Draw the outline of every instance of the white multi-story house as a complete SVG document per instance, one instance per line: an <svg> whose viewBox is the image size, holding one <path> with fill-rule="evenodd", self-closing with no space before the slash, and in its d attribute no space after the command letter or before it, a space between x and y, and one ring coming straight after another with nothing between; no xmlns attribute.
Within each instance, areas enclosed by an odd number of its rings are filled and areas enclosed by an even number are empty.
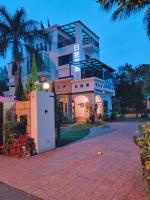
<svg viewBox="0 0 150 200"><path fill-rule="evenodd" d="M106 113L110 115L112 111L112 98L115 94L114 87L112 79L112 74L114 71L112 68L99 61L100 46L99 43L99 37L94 33L80 21L77 21L72 23L61 26L55 25L48 28L46 30L50 36L51 40L51 43L47 44L41 41L37 41L35 45L36 49L41 52L44 61L44 65L39 71L39 80L42 82L48 82L51 84L54 79L56 93L60 96L60 102L61 112L62 118L70 120L74 119L77 121L85 121L89 119L92 114L97 118ZM22 78L24 85L31 72L30 58L27 54L22 65ZM9 92L4 93L7 96L14 96L14 78L11 72L11 64L9 64Z"/></svg>

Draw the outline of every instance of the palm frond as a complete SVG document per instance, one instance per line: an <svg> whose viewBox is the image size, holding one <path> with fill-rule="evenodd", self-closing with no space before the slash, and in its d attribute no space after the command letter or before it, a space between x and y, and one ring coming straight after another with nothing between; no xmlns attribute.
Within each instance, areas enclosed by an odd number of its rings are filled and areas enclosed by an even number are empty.
<svg viewBox="0 0 150 200"><path fill-rule="evenodd" d="M97 3L101 3L100 4L105 11L109 11L119 2L116 0L97 0Z"/></svg>
<svg viewBox="0 0 150 200"><path fill-rule="evenodd" d="M147 32L147 34L150 40L150 6L145 13L144 20L145 27Z"/></svg>
<svg viewBox="0 0 150 200"><path fill-rule="evenodd" d="M11 28L6 24L2 22L0 22L0 35L5 33L7 35L11 33Z"/></svg>
<svg viewBox="0 0 150 200"><path fill-rule="evenodd" d="M37 64L38 70L41 70L44 64L44 63L43 59L41 55L36 49L31 46L27 44L24 45L26 50L32 59L33 54L35 57L35 59Z"/></svg>
<svg viewBox="0 0 150 200"><path fill-rule="evenodd" d="M11 26L12 24L12 18L5 7L4 6L0 6L0 20L5 22L9 25Z"/></svg>
<svg viewBox="0 0 150 200"><path fill-rule="evenodd" d="M145 7L148 6L142 3L140 3L140 1L135 0L129 1L129 0L125 2L118 3L118 7L115 11L112 16L112 18L114 21L118 19L120 20L122 19L126 19L130 17L132 15L140 11Z"/></svg>
<svg viewBox="0 0 150 200"><path fill-rule="evenodd" d="M38 24L39 23L33 20L27 20L29 21L25 21L24 24L23 22L19 32L20 36L22 37L24 41L30 43L31 45L31 43L33 44L35 36L33 33L35 29L35 28Z"/></svg>
<svg viewBox="0 0 150 200"><path fill-rule="evenodd" d="M22 25L22 29L25 29L27 31L31 31L35 29L35 28L39 23L37 21L33 20L26 20L28 21L24 21L24 23Z"/></svg>
<svg viewBox="0 0 150 200"><path fill-rule="evenodd" d="M5 57L7 52L7 50L9 46L9 41L5 35L2 37L1 35L0 40L0 56Z"/></svg>
<svg viewBox="0 0 150 200"><path fill-rule="evenodd" d="M24 8L20 8L22 9L17 10L14 16L13 17L13 29L17 31L19 31L21 28L21 26L25 19L26 14Z"/></svg>
<svg viewBox="0 0 150 200"><path fill-rule="evenodd" d="M46 31L47 30L43 30L39 29L41 30L34 29L32 32L32 34L34 38L35 42L37 40L42 40L46 42L50 42L51 40L50 36L49 35Z"/></svg>

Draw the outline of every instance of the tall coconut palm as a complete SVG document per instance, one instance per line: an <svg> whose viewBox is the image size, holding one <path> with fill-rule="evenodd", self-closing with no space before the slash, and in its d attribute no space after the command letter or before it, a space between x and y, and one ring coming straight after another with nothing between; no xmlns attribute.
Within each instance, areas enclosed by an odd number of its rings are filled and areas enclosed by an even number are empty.
<svg viewBox="0 0 150 200"><path fill-rule="evenodd" d="M126 19L132 15L137 13L138 12L142 11L140 10L145 10L144 21L145 26L147 31L147 34L150 40L150 0L97 0L98 4L99 2L100 4L105 11L111 11L109 10L114 9L114 11L112 15L112 19L115 21L116 20Z"/></svg>
<svg viewBox="0 0 150 200"><path fill-rule="evenodd" d="M4 57L5 57L9 49L11 50L12 58L12 72L15 78L15 91L16 99L21 99L23 89L21 79L21 63L24 55L23 54L23 50L25 49L31 54L35 53L36 57L38 57L38 53L34 47L33 46L34 42L39 39L46 40L44 41L49 41L48 35L45 30L39 30L36 28L38 24L35 20L27 20L25 10L21 8L15 11L16 12L12 15L11 16L5 7L0 7L0 55Z"/></svg>

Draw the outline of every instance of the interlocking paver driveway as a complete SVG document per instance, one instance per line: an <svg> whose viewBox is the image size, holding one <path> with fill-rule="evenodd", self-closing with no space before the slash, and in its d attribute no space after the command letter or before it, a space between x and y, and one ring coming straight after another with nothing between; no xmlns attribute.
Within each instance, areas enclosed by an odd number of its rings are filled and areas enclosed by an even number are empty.
<svg viewBox="0 0 150 200"><path fill-rule="evenodd" d="M139 150L133 143L133 136L138 128L138 122L130 123L124 122L119 123L110 123L111 130L113 130L111 134L107 134L99 137L95 137L72 144L62 148L59 148L53 151L30 158L21 159L4 157L0 157L0 181L2 181L25 191L46 200L61 200L59 199L68 200L144 200L147 192L147 186L145 181L143 180L139 154ZM103 152L103 155L98 155L99 151Z"/></svg>

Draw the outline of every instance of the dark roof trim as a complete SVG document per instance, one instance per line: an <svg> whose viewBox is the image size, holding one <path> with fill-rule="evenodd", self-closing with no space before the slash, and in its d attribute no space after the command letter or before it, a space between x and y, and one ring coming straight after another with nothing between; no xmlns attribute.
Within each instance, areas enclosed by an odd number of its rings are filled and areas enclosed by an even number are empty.
<svg viewBox="0 0 150 200"><path fill-rule="evenodd" d="M98 39L99 39L99 36L98 36L92 31L82 22L79 20L77 21L63 25L64 26L60 26L57 28L61 28L61 27L74 24L79 23L84 27L90 32Z"/></svg>
<svg viewBox="0 0 150 200"><path fill-rule="evenodd" d="M112 72L116 71L112 68L103 63L98 60L94 58L92 59L84 60L76 62L72 62L68 64L73 65L80 67L101 67L106 69Z"/></svg>

